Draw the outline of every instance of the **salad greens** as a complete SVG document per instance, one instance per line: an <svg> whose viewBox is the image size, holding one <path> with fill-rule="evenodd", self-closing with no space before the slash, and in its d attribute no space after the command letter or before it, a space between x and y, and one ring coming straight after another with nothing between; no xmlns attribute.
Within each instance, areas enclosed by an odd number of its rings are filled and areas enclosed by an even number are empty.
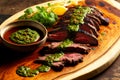
<svg viewBox="0 0 120 80"><path fill-rule="evenodd" d="M44 7L42 7L36 6L37 11L35 13L32 8L29 8L24 11L24 15L20 16L19 19L19 20L23 20L23 19L36 21L40 22L47 27L50 26L51 26L57 21L58 17L54 12L50 11L48 12L46 8Z"/></svg>

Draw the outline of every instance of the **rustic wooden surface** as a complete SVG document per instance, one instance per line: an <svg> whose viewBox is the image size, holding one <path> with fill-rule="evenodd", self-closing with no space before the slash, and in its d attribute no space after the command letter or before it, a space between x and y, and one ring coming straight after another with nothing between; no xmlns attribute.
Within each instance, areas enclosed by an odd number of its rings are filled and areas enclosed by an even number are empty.
<svg viewBox="0 0 120 80"><path fill-rule="evenodd" d="M44 2L44 1L48 1L46 0L41 1L43 0L39 1L41 0L19 0L15 1L17 0L12 0L8 2L7 0L0 0L0 14L3 14L1 15L5 17L3 18L2 16L2 19L7 19L5 18L8 17L3 15L9 15L7 16L11 15L12 15L17 12L29 6ZM120 78L120 71L119 73L120 69L119 66L120 66L119 62L120 60L120 56L115 62L115 64L114 62L112 66L111 66L106 70L102 73L95 77L94 77L91 79L89 80L119 80Z"/></svg>

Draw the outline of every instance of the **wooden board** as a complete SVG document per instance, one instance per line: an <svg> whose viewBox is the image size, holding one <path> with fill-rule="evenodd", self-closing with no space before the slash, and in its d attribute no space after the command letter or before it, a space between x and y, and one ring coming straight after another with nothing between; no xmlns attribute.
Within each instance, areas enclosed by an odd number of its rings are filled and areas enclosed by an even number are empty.
<svg viewBox="0 0 120 80"><path fill-rule="evenodd" d="M89 78L99 73L105 69L112 64L115 59L119 56L119 52L120 48L119 46L120 42L120 21L120 10L118 9L120 6L120 4L112 0L87 0L83 1L80 1L79 4L84 5L93 5L100 9L105 15L107 17L110 19L110 23L109 26L105 27L106 26L101 26L101 28L100 33L105 32L106 34L107 35L102 35L100 34L98 39L99 41L99 46L97 47L84 57L83 62L79 64L74 67L66 67L60 72L55 72L52 70L46 73L41 73L34 77L21 77L16 74L16 68L22 65L28 66L34 69L35 68L40 65L32 62L39 56L38 52L40 49L40 48L28 55L23 55L25 54L18 55L18 54L13 52L12 54L9 49L5 48L1 43L0 46L0 54L4 57L3 61L5 60L7 61L2 64L0 64L0 80L67 80L71 79L80 80L84 80ZM4 27L7 24L15 20L21 15L22 15L24 10L22 11L17 13L9 18L1 24L0 28ZM48 3L44 3L42 4L38 4L38 6L42 6L47 4ZM56 3L59 1L52 1L49 3ZM36 4L31 8L35 9ZM6 49L7 50L2 50L2 49Z"/></svg>

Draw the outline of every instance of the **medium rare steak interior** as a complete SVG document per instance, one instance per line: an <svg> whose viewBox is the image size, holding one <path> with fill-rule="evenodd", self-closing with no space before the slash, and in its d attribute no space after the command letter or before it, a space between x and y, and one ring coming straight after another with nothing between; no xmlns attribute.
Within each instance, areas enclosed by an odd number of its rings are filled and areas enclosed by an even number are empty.
<svg viewBox="0 0 120 80"><path fill-rule="evenodd" d="M99 11L96 7L92 6L91 7L83 6L77 6L75 7L69 7L67 11L66 11L64 15L60 16L58 22L54 25L52 30L48 32L48 36L47 41L48 42L50 43L46 45L39 51L40 55L38 59L34 62L40 63L51 66L52 69L56 71L60 71L66 66L74 66L78 64L78 63L83 61L84 54L88 54L90 51L92 47L94 47L98 46L99 43L97 39L101 24L102 25L106 26L109 25L109 19L105 17L104 17L103 13ZM49 57L49 61L48 59Z"/></svg>

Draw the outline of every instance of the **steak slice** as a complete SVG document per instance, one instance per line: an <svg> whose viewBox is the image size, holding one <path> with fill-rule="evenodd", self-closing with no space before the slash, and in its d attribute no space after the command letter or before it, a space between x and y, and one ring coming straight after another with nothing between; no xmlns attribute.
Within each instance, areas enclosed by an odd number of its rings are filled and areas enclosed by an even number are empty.
<svg viewBox="0 0 120 80"><path fill-rule="evenodd" d="M80 30L84 30L85 31L96 36L97 37L98 37L98 33L96 29L91 25L88 23L89 24L84 24L80 26Z"/></svg>
<svg viewBox="0 0 120 80"><path fill-rule="evenodd" d="M109 18L106 18L102 16L100 16L101 22L102 20L102 25L108 26L110 21Z"/></svg>
<svg viewBox="0 0 120 80"><path fill-rule="evenodd" d="M103 13L94 6L89 6L92 8L92 12L93 12L99 15L103 16Z"/></svg>
<svg viewBox="0 0 120 80"><path fill-rule="evenodd" d="M52 42L52 43L46 46L45 46L41 49L39 53L42 55L49 54L53 54L57 52L63 51L64 52L75 52L83 54L87 54L90 50L91 48L86 45L82 45L78 43L74 43L71 45L65 48L61 49L58 48L58 46L62 43L60 42Z"/></svg>
<svg viewBox="0 0 120 80"><path fill-rule="evenodd" d="M106 26L109 25L109 19L104 17L102 12L100 11L95 7L91 7L92 9L92 14L99 18L101 20L101 24Z"/></svg>
<svg viewBox="0 0 120 80"><path fill-rule="evenodd" d="M60 59L64 62L65 66L74 66L83 61L83 55L79 53L71 52L73 53L69 52L71 53L65 53L63 57L63 58Z"/></svg>
<svg viewBox="0 0 120 80"><path fill-rule="evenodd" d="M93 13L93 15L94 15L100 19L101 21L101 25L105 25L105 26L109 25L109 19L104 17L104 16L96 14L97 13Z"/></svg>
<svg viewBox="0 0 120 80"><path fill-rule="evenodd" d="M55 71L61 71L64 67L65 66L74 66L83 61L83 55L79 53L71 52L69 53L63 53L65 54L61 57L60 58L58 61L55 61L51 63L52 64L48 66L52 66L50 67ZM38 59L37 58L35 62L38 63L43 63L45 65L49 64L47 62L49 61L46 61L47 56L51 55L52 54L47 54L43 56L39 56Z"/></svg>
<svg viewBox="0 0 120 80"><path fill-rule="evenodd" d="M57 72L62 70L64 67L64 63L61 61L57 62L52 63L51 67L54 71L58 71Z"/></svg>
<svg viewBox="0 0 120 80"><path fill-rule="evenodd" d="M99 26L100 26L95 20L86 16L84 19L84 22L90 24L95 27L95 28L98 32L100 30Z"/></svg>
<svg viewBox="0 0 120 80"><path fill-rule="evenodd" d="M75 43L86 44L88 44L92 46L97 46L98 45L98 41L94 35L92 35L85 31L80 30L79 32L76 32L76 34L73 40Z"/></svg>
<svg viewBox="0 0 120 80"><path fill-rule="evenodd" d="M51 31L48 33L48 37L47 40L50 41L62 41L66 39L67 38L68 38L69 33L67 29L59 28L57 29L55 29Z"/></svg>
<svg viewBox="0 0 120 80"><path fill-rule="evenodd" d="M100 26L102 23L100 19L98 19L100 18L95 15L91 13L91 14L86 15L88 16L88 17L93 19L97 21Z"/></svg>

